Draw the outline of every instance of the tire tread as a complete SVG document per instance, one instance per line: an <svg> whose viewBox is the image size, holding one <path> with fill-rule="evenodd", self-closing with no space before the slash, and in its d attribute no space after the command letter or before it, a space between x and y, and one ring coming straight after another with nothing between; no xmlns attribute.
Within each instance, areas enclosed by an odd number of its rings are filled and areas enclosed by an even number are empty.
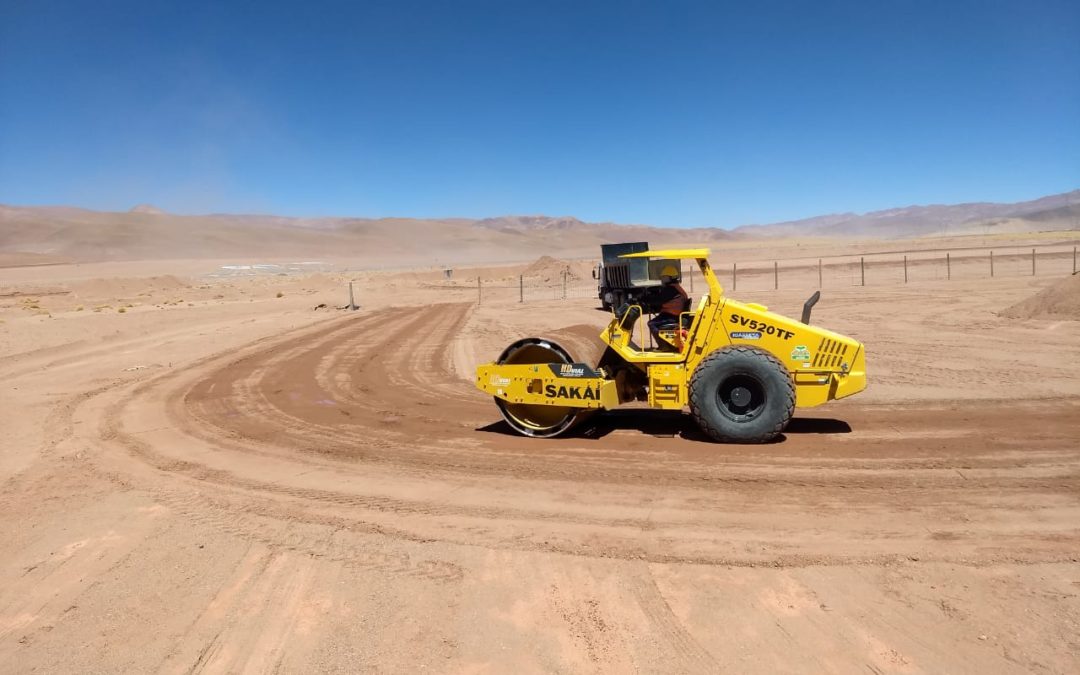
<svg viewBox="0 0 1080 675"><path fill-rule="evenodd" d="M714 426L701 413L701 404L700 397L714 395L712 391L706 393L698 383L708 370L708 364L727 357L731 353L741 353L766 363L784 373L788 372L786 366L771 353L756 347L745 345L734 345L715 350L704 358L698 365L691 377L689 384L690 399L689 404L691 415L703 431L714 439L723 442L756 443L768 442L780 434L789 422L794 413L796 395L793 378L789 375L783 378L788 388L788 409L786 415L770 430L749 438L733 438Z"/></svg>

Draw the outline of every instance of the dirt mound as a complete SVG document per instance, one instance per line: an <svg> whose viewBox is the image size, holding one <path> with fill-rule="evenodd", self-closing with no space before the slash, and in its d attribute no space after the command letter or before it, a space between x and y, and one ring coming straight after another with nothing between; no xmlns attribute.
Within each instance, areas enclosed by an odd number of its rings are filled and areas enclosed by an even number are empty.
<svg viewBox="0 0 1080 675"><path fill-rule="evenodd" d="M1013 318L1047 318L1080 320L1080 275L1072 275L1048 287L1028 298L1007 308L1001 312L1002 316Z"/></svg>
<svg viewBox="0 0 1080 675"><path fill-rule="evenodd" d="M607 346L599 339L600 330L595 325L587 324L578 324L559 329L547 331L544 336L565 348L576 362L592 365L597 364Z"/></svg>
<svg viewBox="0 0 1080 675"><path fill-rule="evenodd" d="M546 281L562 280L562 275L567 272L569 280L574 280L578 278L571 266L569 262L556 259L550 256L544 255L526 267L521 272L521 276L539 278Z"/></svg>

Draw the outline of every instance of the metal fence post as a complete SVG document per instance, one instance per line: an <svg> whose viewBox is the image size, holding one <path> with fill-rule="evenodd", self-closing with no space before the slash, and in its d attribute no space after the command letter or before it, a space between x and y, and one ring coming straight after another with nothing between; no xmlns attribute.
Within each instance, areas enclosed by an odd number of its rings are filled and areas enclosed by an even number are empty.
<svg viewBox="0 0 1080 675"><path fill-rule="evenodd" d="M519 302L523 303L523 275L519 275Z"/></svg>
<svg viewBox="0 0 1080 675"><path fill-rule="evenodd" d="M865 286L865 271L864 258L861 257L860 260L861 284L861 286Z"/></svg>
<svg viewBox="0 0 1080 675"><path fill-rule="evenodd" d="M993 252L991 249L990 254L990 276L994 278L994 263Z"/></svg>
<svg viewBox="0 0 1080 675"><path fill-rule="evenodd" d="M904 284L908 283L908 272L907 257L905 254L904 259Z"/></svg>
<svg viewBox="0 0 1080 675"><path fill-rule="evenodd" d="M733 263L732 289L733 291L737 289L737 263Z"/></svg>
<svg viewBox="0 0 1080 675"><path fill-rule="evenodd" d="M562 299L566 300L567 294L567 273L565 270L563 273L563 284Z"/></svg>
<svg viewBox="0 0 1080 675"><path fill-rule="evenodd" d="M778 289L778 262L774 260L774 290Z"/></svg>
<svg viewBox="0 0 1080 675"><path fill-rule="evenodd" d="M948 253L946 254L947 272L947 279L951 280L951 261L950 254Z"/></svg>
<svg viewBox="0 0 1080 675"><path fill-rule="evenodd" d="M694 291L693 278L693 272L692 267L688 275L690 287L690 291L691 295Z"/></svg>
<svg viewBox="0 0 1080 675"><path fill-rule="evenodd" d="M481 279L478 275L477 283L478 295L478 306L481 302L482 296L481 283Z"/></svg>
<svg viewBox="0 0 1080 675"><path fill-rule="evenodd" d="M1073 253L1073 274L1076 274L1077 270L1077 248L1078 247L1074 246Z"/></svg>
<svg viewBox="0 0 1080 675"><path fill-rule="evenodd" d="M819 289L822 288L822 261L823 260L819 259L818 271L819 281Z"/></svg>
<svg viewBox="0 0 1080 675"><path fill-rule="evenodd" d="M1036 264L1035 257L1036 251L1033 247L1032 252L1032 276L1035 276L1036 272Z"/></svg>
<svg viewBox="0 0 1080 675"><path fill-rule="evenodd" d="M354 311L358 309L355 303L354 298L354 294L353 283L351 280L349 283L349 303L348 308L350 311Z"/></svg>

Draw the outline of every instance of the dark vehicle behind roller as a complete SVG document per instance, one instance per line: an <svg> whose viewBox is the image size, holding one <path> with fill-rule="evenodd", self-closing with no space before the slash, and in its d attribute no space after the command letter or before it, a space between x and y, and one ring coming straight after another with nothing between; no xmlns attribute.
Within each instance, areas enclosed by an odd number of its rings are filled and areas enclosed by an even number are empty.
<svg viewBox="0 0 1080 675"><path fill-rule="evenodd" d="M661 285L659 281L659 262L641 258L624 259L619 256L631 253L638 253L649 250L648 242L629 242L601 245L602 261L593 272L593 277L598 280L598 296L604 310L621 307L624 303L639 304L647 311L659 304L659 292ZM663 261L674 266L681 271L681 260Z"/></svg>

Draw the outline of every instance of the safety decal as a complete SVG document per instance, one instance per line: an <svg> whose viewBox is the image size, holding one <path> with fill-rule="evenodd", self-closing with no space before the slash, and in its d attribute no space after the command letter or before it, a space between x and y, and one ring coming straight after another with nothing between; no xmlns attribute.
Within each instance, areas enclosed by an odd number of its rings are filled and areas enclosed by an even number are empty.
<svg viewBox="0 0 1080 675"><path fill-rule="evenodd" d="M600 377L597 372L585 364L581 363L575 363L571 364L547 364L555 376L567 378L591 378Z"/></svg>
<svg viewBox="0 0 1080 675"><path fill-rule="evenodd" d="M809 362L811 359L811 355L806 345L799 345L794 348L791 353L791 359L795 361Z"/></svg>
<svg viewBox="0 0 1080 675"><path fill-rule="evenodd" d="M752 331L737 331L729 333L732 339L757 340L762 337L762 332Z"/></svg>

